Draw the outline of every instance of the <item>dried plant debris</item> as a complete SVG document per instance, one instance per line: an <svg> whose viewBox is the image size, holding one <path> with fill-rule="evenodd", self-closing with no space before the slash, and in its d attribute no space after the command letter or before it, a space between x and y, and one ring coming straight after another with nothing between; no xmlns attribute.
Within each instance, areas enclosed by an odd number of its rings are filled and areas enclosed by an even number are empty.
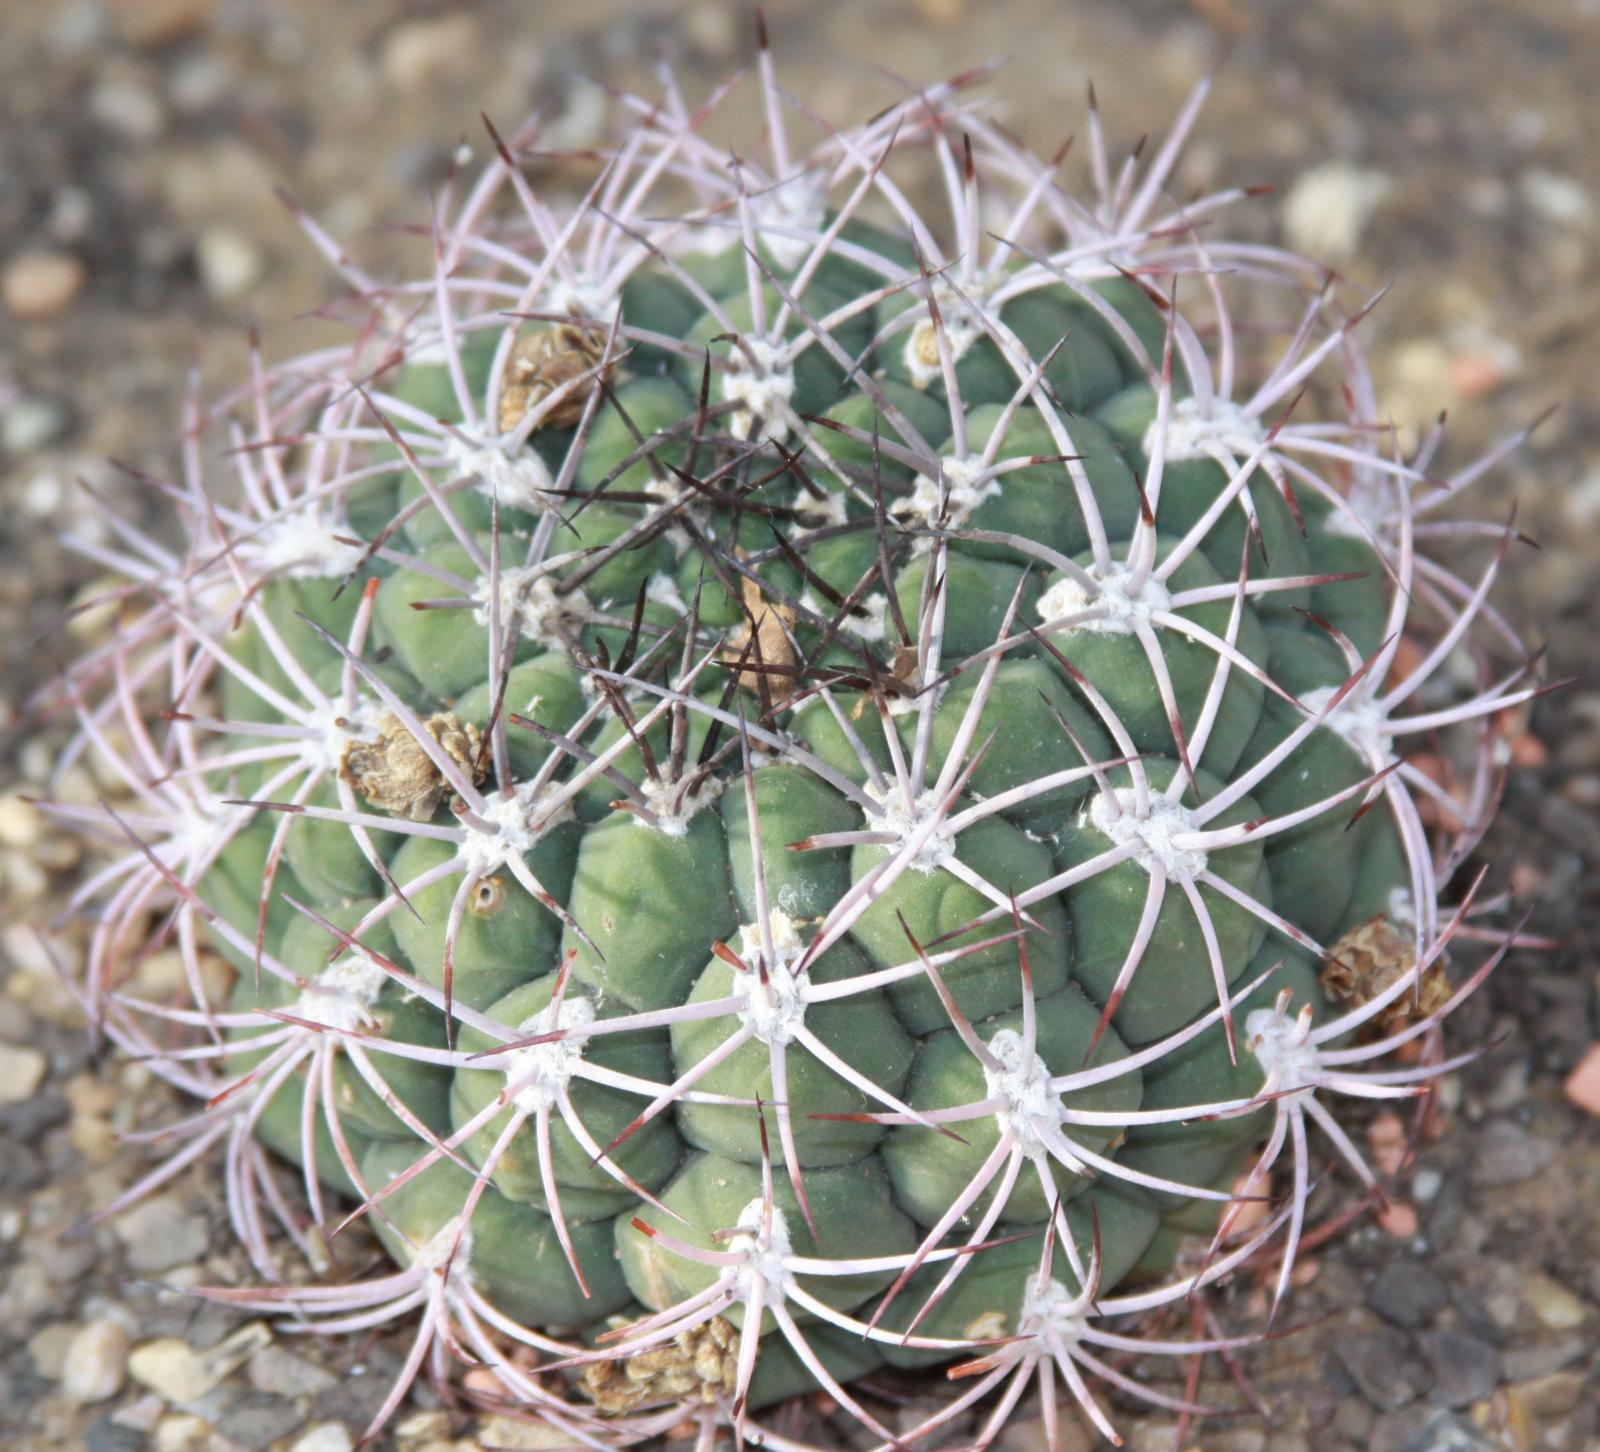
<svg viewBox="0 0 1600 1452"><path fill-rule="evenodd" d="M652 1350L637 1352L621 1361L599 1361L584 1368L580 1387L602 1413L613 1417L664 1403L690 1402L711 1405L735 1393L738 1333L728 1321L716 1315L697 1327L677 1333L668 1344Z"/></svg>
<svg viewBox="0 0 1600 1452"><path fill-rule="evenodd" d="M378 718L373 741L351 740L344 746L338 774L371 805L411 821L429 821L452 788L435 758L408 726L390 712ZM452 761L464 769L475 782L483 780L486 771L481 759L482 735L477 725L461 722L453 712L436 712L421 722L423 733Z"/></svg>
<svg viewBox="0 0 1600 1452"><path fill-rule="evenodd" d="M559 323L519 332L507 357L499 396L498 419L501 433L512 433L522 425L527 415L561 389L561 396L544 410L535 429L564 430L577 426L589 399L607 370L600 368L604 358L604 331L587 324Z"/></svg>

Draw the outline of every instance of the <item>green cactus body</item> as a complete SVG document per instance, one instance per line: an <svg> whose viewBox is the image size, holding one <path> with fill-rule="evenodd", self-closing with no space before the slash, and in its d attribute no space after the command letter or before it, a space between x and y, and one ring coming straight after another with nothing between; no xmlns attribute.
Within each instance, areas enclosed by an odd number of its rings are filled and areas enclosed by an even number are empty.
<svg viewBox="0 0 1600 1452"><path fill-rule="evenodd" d="M636 1370L625 1414L683 1374L728 1418L820 1383L834 1393L872 1368L1039 1356L1041 1345L1090 1346L1101 1307L1135 1307L1118 1284L1167 1276L1185 1235L1214 1229L1251 1157L1291 1155L1303 1199L1305 1107L1366 1071L1349 1053L1440 936L1435 863L1403 773L1405 690L1387 646L1406 624L1395 516L1366 512L1309 470L1329 433L1266 432L1314 338L1343 339L1337 317L1301 328L1270 388L1235 396L1148 262L1085 244L1089 265L1007 250L936 260L924 231L869 223L837 196L823 203L744 183L678 224L605 192L589 251L566 253L544 215L496 247L492 287L448 233L451 319L406 323L361 415L344 388L290 432L305 512L267 511L248 592L180 638L181 667L145 675L186 682L169 779L194 786L153 885L190 874L184 908L238 973L221 1040L247 1131L354 1199L436 1315L511 1318L546 1360L577 1347L548 1382L562 1407L582 1369L612 1359ZM1348 935L1384 915L1395 931L1391 972L1335 1006L1321 986ZM1351 431L1351 495L1400 489L1366 429ZM658 160L664 172L708 166L692 127ZM866 193L874 170L842 150L826 166ZM1469 724L1512 698L1500 685L1459 708ZM1432 583L1420 596L1465 613L1473 591ZM576 1410L577 1444L603 1446L602 1413ZM1042 181L1026 207L1064 216ZM1225 1247L1201 1284L1244 1258ZM1430 698L1429 732L1457 723ZM860 143L884 159L892 126Z"/></svg>

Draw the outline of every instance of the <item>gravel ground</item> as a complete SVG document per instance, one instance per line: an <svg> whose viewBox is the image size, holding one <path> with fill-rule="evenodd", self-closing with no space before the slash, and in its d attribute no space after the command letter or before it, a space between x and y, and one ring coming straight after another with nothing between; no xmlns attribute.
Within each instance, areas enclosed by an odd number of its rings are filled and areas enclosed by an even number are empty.
<svg viewBox="0 0 1600 1452"><path fill-rule="evenodd" d="M1223 1366L1206 1366L1200 1397L1244 1412L1191 1429L1183 1446L1218 1452L1591 1449L1600 1445L1600 1123L1562 1085L1597 1042L1600 983L1600 601L1591 584L1600 561L1600 111L1590 97L1600 58L1597 0L1356 0L1154 3L927 0L856 4L775 0L769 20L786 81L827 115L857 116L895 94L869 60L921 81L1016 51L997 91L1009 123L1044 149L1082 123L1084 84L1092 75L1116 140L1157 130L1216 56L1229 52L1180 188L1226 178L1276 186L1235 224L1315 251L1361 284L1396 283L1368 331L1387 405L1404 429L1450 409L1455 462L1554 403L1561 406L1476 501L1545 544L1513 552L1504 608L1549 645L1549 675L1575 682L1537 705L1486 861L1556 948L1517 952L1453 1026L1459 1046L1501 1036L1498 1050L1448 1082L1429 1127L1440 1137L1382 1216L1363 1221L1307 1261L1293 1316L1310 1327L1247 1358L1256 1413ZM94 572L57 543L65 526L95 536L97 498L132 496L125 469L168 470L183 378L194 361L214 385L240 376L246 320L258 322L274 354L315 345L331 283L272 194L280 182L378 270L414 255L415 239L381 224L410 219L462 140L478 145L480 110L505 120L542 106L572 147L595 140L602 115L589 76L644 86L656 50L668 49L692 92L720 79L746 55L749 21L741 6L553 0L451 6L378 0L7 0L0 12L0 899L0 1443L4 1448L341 1451L354 1443L398 1353L389 1343L315 1347L160 1288L244 1280L209 1171L196 1171L141 1207L74 1239L62 1233L133 1180L146 1160L119 1137L173 1111L136 1065L93 1062L57 968L82 958L85 927L57 919L81 852L20 798L43 781L63 728L26 717L25 697L103 619L62 617ZM442 1408L422 1387L379 1445L436 1451L543 1446L526 1427ZM1175 1448L1171 1419L1123 1414L1130 1447ZM1241 1325L1263 1289L1241 1281L1208 1309ZM1003 1444L1014 1452L1043 1449L1041 1425L1022 1417ZM1363 1129L1380 1149L1397 1126L1381 1117ZM102 788L85 774L69 788L91 798Z"/></svg>

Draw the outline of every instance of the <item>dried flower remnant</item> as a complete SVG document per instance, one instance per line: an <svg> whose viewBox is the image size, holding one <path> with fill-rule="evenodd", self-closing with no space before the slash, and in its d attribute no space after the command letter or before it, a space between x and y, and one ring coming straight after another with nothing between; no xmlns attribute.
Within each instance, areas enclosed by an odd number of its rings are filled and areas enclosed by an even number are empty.
<svg viewBox="0 0 1600 1452"><path fill-rule="evenodd" d="M582 1392L606 1415L613 1416L664 1403L684 1402L711 1404L734 1393L736 1382L738 1331L722 1317L713 1317L701 1325L676 1334L667 1345L651 1350L638 1352L621 1361L599 1361L586 1367L581 1378Z"/></svg>
<svg viewBox="0 0 1600 1452"><path fill-rule="evenodd" d="M452 788L430 754L395 715L387 713L378 719L373 742L351 741L345 746L339 775L374 806L411 821L429 821ZM476 782L482 780L485 772L480 762L482 736L477 725L462 723L453 712L435 712L422 723L428 736Z"/></svg>
<svg viewBox="0 0 1600 1452"><path fill-rule="evenodd" d="M1349 930L1330 949L1320 965L1319 982L1329 999L1353 1009L1361 1008L1413 973L1418 959L1412 939L1398 931L1385 915L1378 914ZM1394 1001L1383 1016L1373 1023L1370 1031L1385 1034L1405 1027L1410 1020L1434 1015L1451 998L1451 985L1442 961L1436 958L1414 982L1414 990Z"/></svg>
<svg viewBox="0 0 1600 1452"><path fill-rule="evenodd" d="M502 434L516 431L530 411L563 388L562 398L544 413L537 427L557 430L575 428L604 371L599 368L604 356L604 331L586 324L559 323L519 333L507 358L499 396L498 423Z"/></svg>

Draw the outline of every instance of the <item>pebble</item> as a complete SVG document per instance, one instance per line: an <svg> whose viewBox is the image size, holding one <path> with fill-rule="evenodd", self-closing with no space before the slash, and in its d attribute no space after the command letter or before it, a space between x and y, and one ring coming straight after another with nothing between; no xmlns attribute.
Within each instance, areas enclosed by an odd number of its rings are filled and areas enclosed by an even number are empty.
<svg viewBox="0 0 1600 1452"><path fill-rule="evenodd" d="M304 1414L294 1401L264 1393L251 1393L232 1402L214 1417L213 1424L219 1434L250 1452L268 1448L303 1425Z"/></svg>
<svg viewBox="0 0 1600 1452"><path fill-rule="evenodd" d="M311 1427L289 1447L288 1452L352 1452L353 1444L350 1432L341 1422L324 1422Z"/></svg>
<svg viewBox="0 0 1600 1452"><path fill-rule="evenodd" d="M0 1106L18 1103L32 1096L43 1083L49 1063L44 1053L37 1049L23 1046L0 1044Z"/></svg>
<svg viewBox="0 0 1600 1452"><path fill-rule="evenodd" d="M76 1328L69 1323L54 1323L41 1328L28 1339L27 1348L30 1359L38 1374L52 1380L60 1379L68 1350L76 1333Z"/></svg>
<svg viewBox="0 0 1600 1452"><path fill-rule="evenodd" d="M1376 1331L1349 1336L1338 1343L1336 1353L1341 1364L1364 1397L1379 1410L1395 1411L1413 1401L1427 1390L1431 1380L1428 1370L1413 1351L1407 1337L1399 1331L1385 1327Z"/></svg>
<svg viewBox="0 0 1600 1452"><path fill-rule="evenodd" d="M23 251L7 263L0 277L0 297L7 311L20 320L31 321L49 319L63 312L79 294L87 276L85 265L71 254L54 251Z"/></svg>
<svg viewBox="0 0 1600 1452"><path fill-rule="evenodd" d="M203 1257L210 1245L210 1228L204 1214L186 1212L178 1199L171 1195L159 1195L146 1200L120 1215L112 1222L115 1232L127 1247L129 1267L138 1273L152 1273L191 1263Z"/></svg>
<svg viewBox="0 0 1600 1452"><path fill-rule="evenodd" d="M100 81L88 94L88 112L95 120L120 139L136 143L147 143L159 137L166 126L166 112L160 97L141 81L131 77L112 76Z"/></svg>
<svg viewBox="0 0 1600 1452"><path fill-rule="evenodd" d="M476 1429L476 1441L486 1448L503 1449L507 1452L555 1452L570 1446L571 1435L547 1424L504 1415L493 1415L480 1420Z"/></svg>
<svg viewBox="0 0 1600 1452"><path fill-rule="evenodd" d="M220 302L235 299L249 291L260 278L263 268L262 253L249 238L232 227L215 226L206 228L196 242L196 262L202 284L210 297Z"/></svg>
<svg viewBox="0 0 1600 1452"><path fill-rule="evenodd" d="M455 13L427 19L416 19L397 25L385 39L380 53L379 68L385 82L396 91L410 93L435 83L445 76L463 74L469 69L481 48L478 25L469 14Z"/></svg>
<svg viewBox="0 0 1600 1452"><path fill-rule="evenodd" d="M180 1339L167 1337L144 1343L133 1350L127 1364L127 1370L134 1380L154 1392L169 1404L180 1405L196 1400L214 1385L201 1356Z"/></svg>
<svg viewBox="0 0 1600 1452"><path fill-rule="evenodd" d="M1476 1154L1470 1163L1469 1174L1474 1184L1483 1187L1505 1186L1524 1182L1548 1167L1558 1153L1555 1145L1533 1135L1518 1125L1505 1119L1488 1124L1479 1137Z"/></svg>
<svg viewBox="0 0 1600 1452"><path fill-rule="evenodd" d="M1501 1452L1501 1444L1496 1440L1488 1438L1469 1422L1447 1412L1440 1412L1431 1418L1411 1439L1404 1443L1402 1452Z"/></svg>
<svg viewBox="0 0 1600 1452"><path fill-rule="evenodd" d="M149 1444L152 1452L211 1452L213 1432L209 1424L199 1416L179 1414L164 1417L155 1427Z"/></svg>
<svg viewBox="0 0 1600 1452"><path fill-rule="evenodd" d="M1282 210L1283 227L1289 246L1315 260L1336 263L1350 259L1358 249L1362 232L1391 187L1391 179L1384 173L1335 160L1305 172L1293 183L1284 199Z"/></svg>
<svg viewBox="0 0 1600 1452"><path fill-rule="evenodd" d="M217 7L216 0L112 0L119 32L129 44L142 49L155 49L176 43L206 28L213 20Z"/></svg>
<svg viewBox="0 0 1600 1452"><path fill-rule="evenodd" d="M1042 1418L1016 1418L1009 1423L996 1445L998 1452L1058 1452L1056 1448L1050 1447ZM1058 1430L1060 1438L1059 1452L1091 1452L1092 1446L1089 1437L1077 1419L1069 1416L1059 1419Z"/></svg>
<svg viewBox="0 0 1600 1452"><path fill-rule="evenodd" d="M56 403L46 399L24 398L7 408L0 417L0 444L11 457L19 457L36 452L55 441L63 432L67 419L66 410Z"/></svg>
<svg viewBox="0 0 1600 1452"><path fill-rule="evenodd" d="M120 1424L110 1414L100 1418L89 1426L85 1435L83 1452L146 1452L150 1442L143 1431Z"/></svg>
<svg viewBox="0 0 1600 1452"><path fill-rule="evenodd" d="M1539 1416L1556 1417L1572 1411L1584 1395L1586 1378L1582 1372L1564 1371L1518 1383L1514 1389L1529 1412Z"/></svg>
<svg viewBox="0 0 1600 1452"><path fill-rule="evenodd" d="M1594 201L1587 189L1573 177L1541 169L1530 169L1521 175L1518 184L1526 203L1545 221L1556 225L1578 228L1586 227L1592 222L1595 212Z"/></svg>
<svg viewBox="0 0 1600 1452"><path fill-rule="evenodd" d="M1389 1265L1374 1280L1368 1293L1368 1303L1386 1320L1409 1330L1425 1326L1449 1300L1449 1292L1443 1280L1430 1269L1414 1261L1402 1260Z"/></svg>
<svg viewBox="0 0 1600 1452"><path fill-rule="evenodd" d="M1525 1283L1524 1296L1540 1323L1551 1329L1570 1330L1583 1324L1587 1315L1586 1308L1579 1297L1551 1277L1542 1273L1533 1273Z"/></svg>
<svg viewBox="0 0 1600 1452"><path fill-rule="evenodd" d="M124 1383L131 1344L131 1339L126 1329L116 1320L102 1319L90 1323L76 1333L67 1349L62 1372L63 1391L69 1401L82 1405L103 1401L116 1394Z"/></svg>
<svg viewBox="0 0 1600 1452"><path fill-rule="evenodd" d="M338 1380L329 1373L277 1345L271 1345L256 1353L250 1360L247 1370L250 1383L256 1390L290 1398L320 1393L336 1385Z"/></svg>
<svg viewBox="0 0 1600 1452"><path fill-rule="evenodd" d="M197 1402L271 1341L272 1333L263 1322L250 1322L206 1352L198 1352L181 1338L161 1337L134 1348L127 1365L129 1375L170 1404L181 1407Z"/></svg>
<svg viewBox="0 0 1600 1452"><path fill-rule="evenodd" d="M1421 1351L1433 1372L1435 1380L1433 1396L1447 1407L1455 1408L1466 1407L1492 1394L1500 1379L1500 1357L1494 1347L1472 1336L1449 1330L1423 1332L1418 1339Z"/></svg>
<svg viewBox="0 0 1600 1452"><path fill-rule="evenodd" d="M1600 1042L1591 1046L1564 1082L1563 1089L1568 1101L1592 1116L1600 1117Z"/></svg>

